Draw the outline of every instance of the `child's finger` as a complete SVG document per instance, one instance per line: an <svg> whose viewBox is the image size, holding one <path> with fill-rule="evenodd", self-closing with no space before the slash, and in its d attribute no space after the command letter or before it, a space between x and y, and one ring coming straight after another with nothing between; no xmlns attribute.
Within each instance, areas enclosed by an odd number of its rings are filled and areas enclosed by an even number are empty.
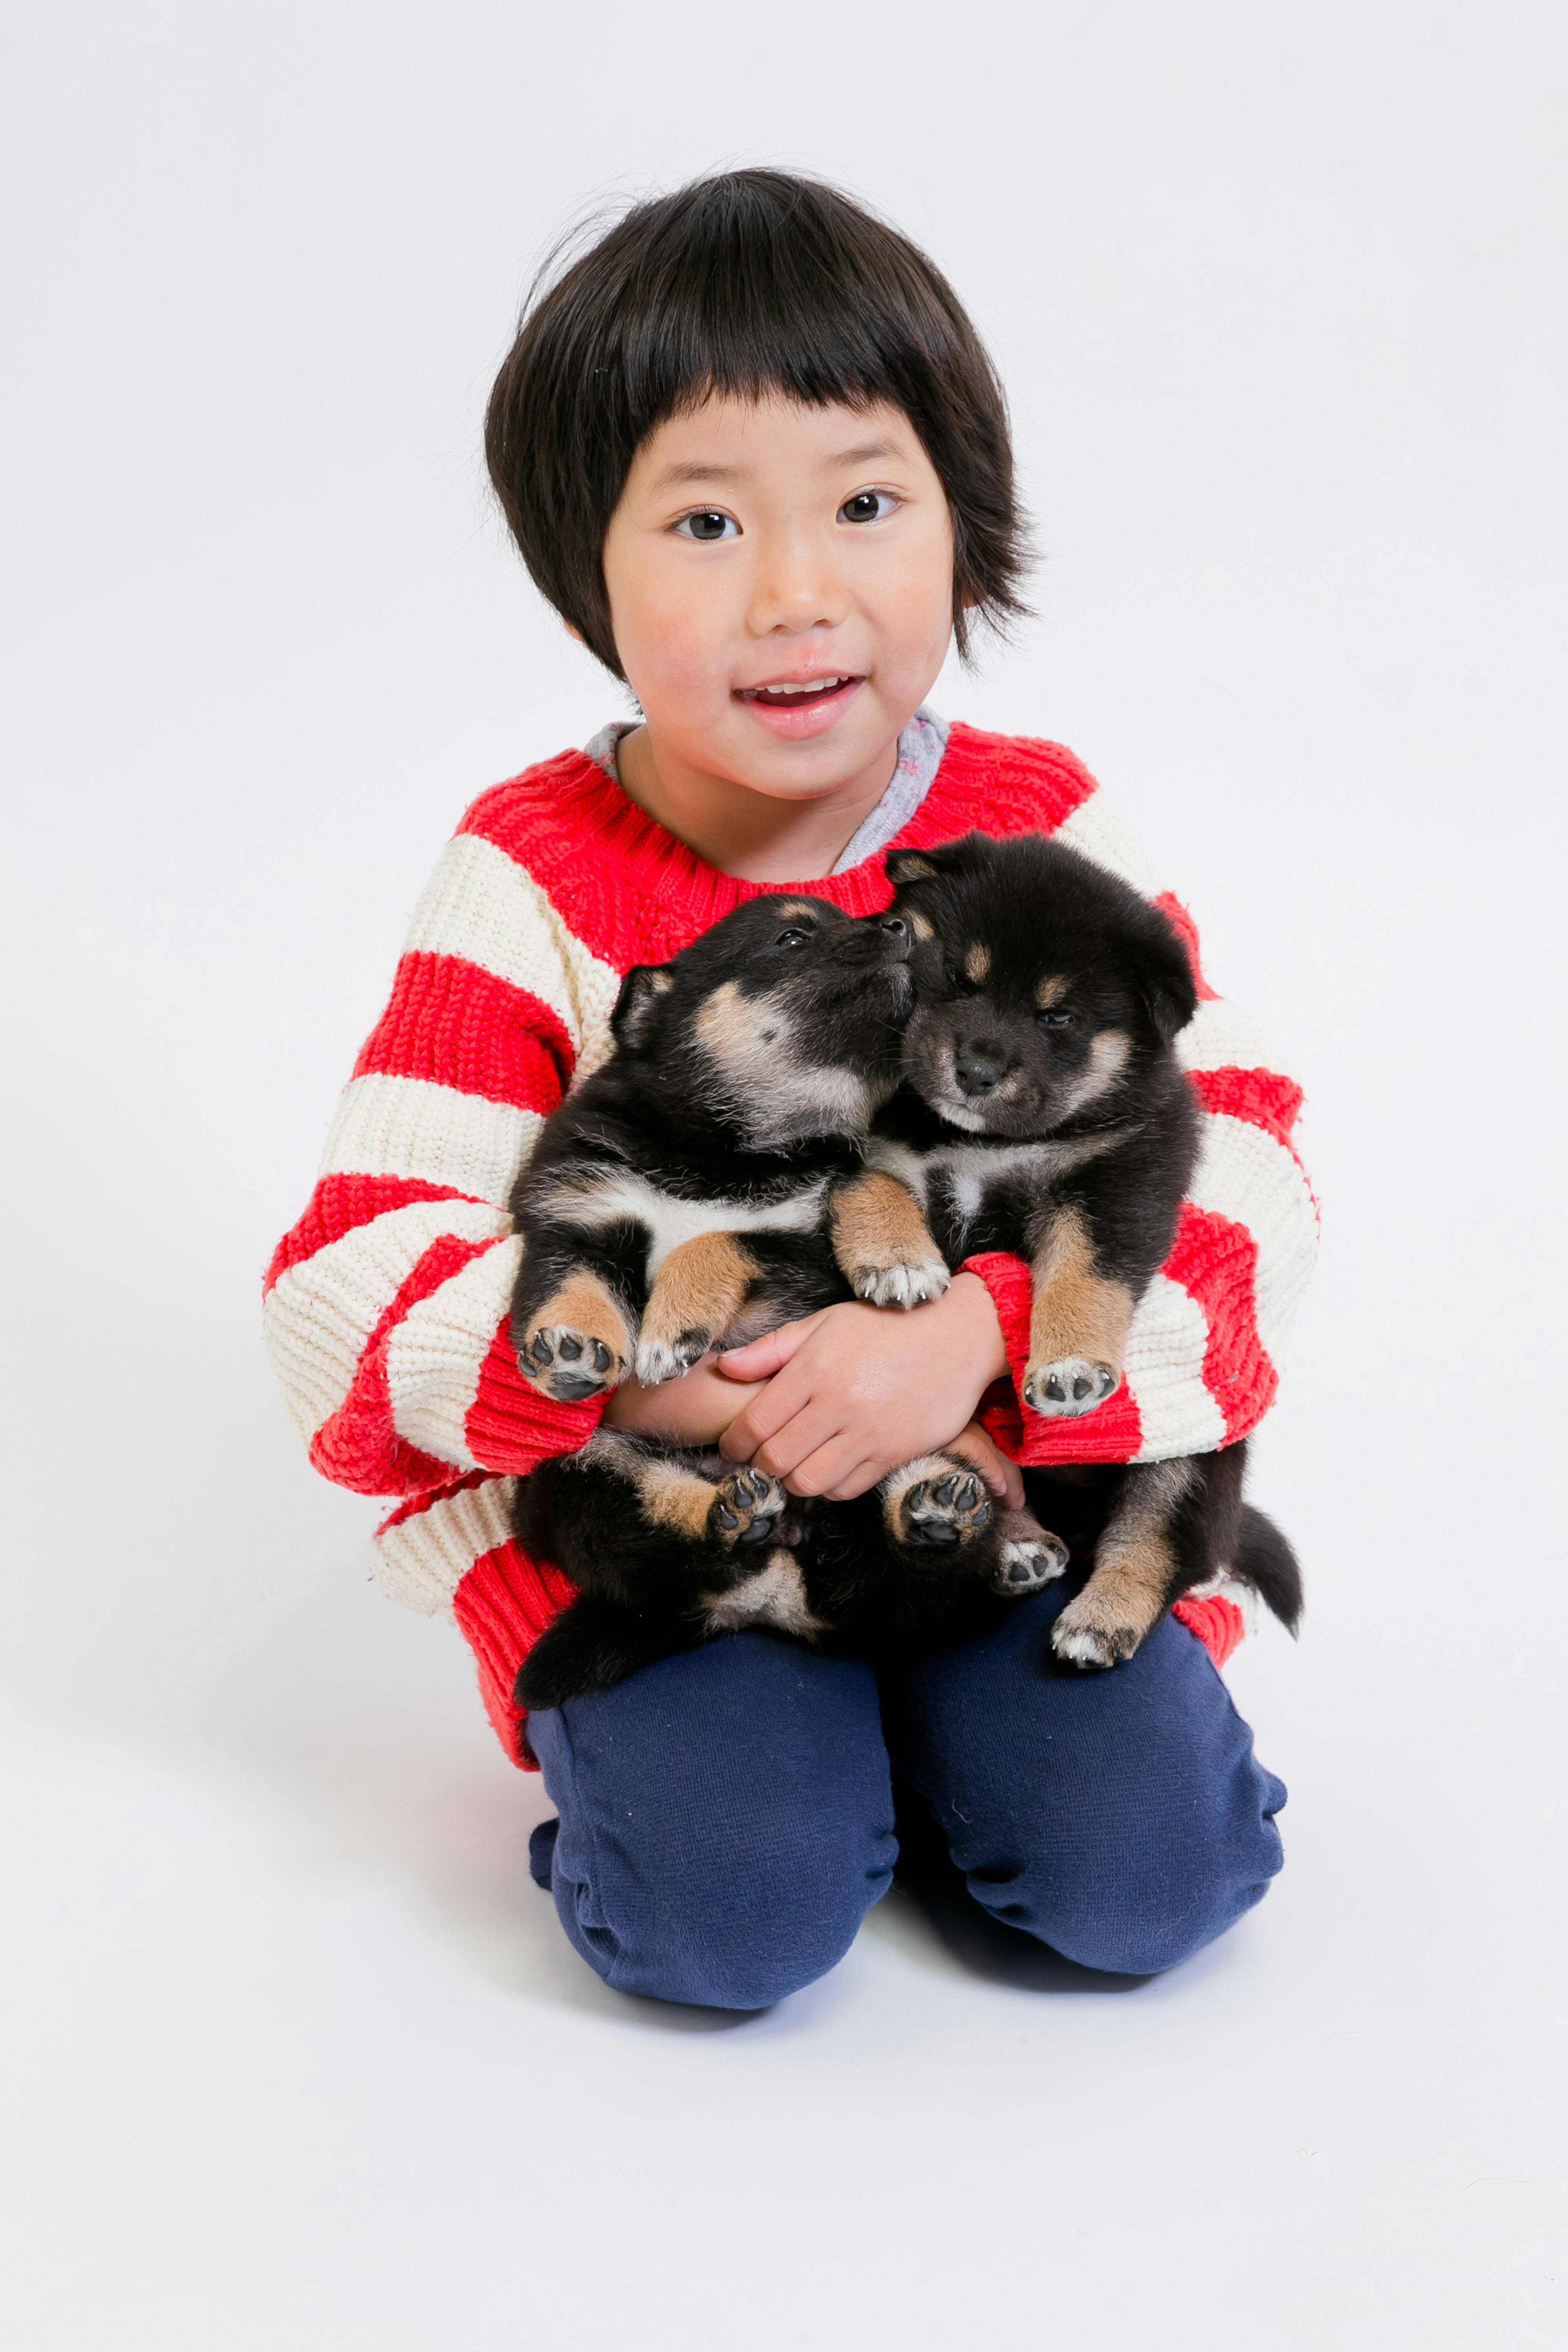
<svg viewBox="0 0 1568 2352"><path fill-rule="evenodd" d="M1022 1509L1026 1495L1020 1471L999 1450L983 1427L972 1422L952 1442L947 1450L958 1453L969 1460L984 1479L989 1488L1012 1510Z"/></svg>
<svg viewBox="0 0 1568 2352"><path fill-rule="evenodd" d="M771 1457L763 1465L779 1476L830 1433L838 1420L818 1404L813 1413L814 1397L810 1386L787 1366L781 1373L764 1383L730 1423L720 1444L728 1460L751 1462L764 1446L782 1448L778 1459ZM796 1431L791 1426L805 1414L812 1415L808 1427Z"/></svg>
<svg viewBox="0 0 1568 2352"><path fill-rule="evenodd" d="M727 1378L746 1383L767 1380L790 1361L821 1317L817 1315L784 1324L757 1340L719 1355L715 1360L717 1369Z"/></svg>
<svg viewBox="0 0 1568 2352"><path fill-rule="evenodd" d="M866 1457L862 1442L850 1437L835 1437L804 1456L784 1483L791 1492L805 1496L822 1496L839 1501L851 1499L869 1490L891 1465L879 1458Z"/></svg>
<svg viewBox="0 0 1568 2352"><path fill-rule="evenodd" d="M841 1417L808 1395L798 1400L798 1409L785 1414L781 1423L756 1446L751 1457L754 1465L788 1484L802 1464L824 1447L844 1441ZM764 1397L756 1402L765 1412L772 1401Z"/></svg>

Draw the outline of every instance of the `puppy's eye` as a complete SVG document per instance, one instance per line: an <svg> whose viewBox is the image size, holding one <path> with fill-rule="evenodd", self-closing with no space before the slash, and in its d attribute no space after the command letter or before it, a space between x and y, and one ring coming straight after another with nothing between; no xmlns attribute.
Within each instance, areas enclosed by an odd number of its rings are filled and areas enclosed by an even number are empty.
<svg viewBox="0 0 1568 2352"><path fill-rule="evenodd" d="M1041 1012L1037 1017L1039 1025L1044 1029L1053 1031L1065 1031L1076 1025L1077 1016L1073 1012L1066 1010L1053 1009Z"/></svg>
<svg viewBox="0 0 1568 2352"><path fill-rule="evenodd" d="M784 930L776 937L774 944L776 948L786 950L797 950L807 944L809 935L802 929L791 928Z"/></svg>

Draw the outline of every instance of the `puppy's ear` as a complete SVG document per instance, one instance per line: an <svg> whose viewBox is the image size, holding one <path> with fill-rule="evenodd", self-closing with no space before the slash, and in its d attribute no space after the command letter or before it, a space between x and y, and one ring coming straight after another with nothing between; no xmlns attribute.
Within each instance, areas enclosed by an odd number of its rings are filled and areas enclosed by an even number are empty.
<svg viewBox="0 0 1568 2352"><path fill-rule="evenodd" d="M1171 923L1162 916L1143 944L1137 969L1138 984L1162 1044L1169 1045L1194 1015L1197 997L1191 960L1184 941Z"/></svg>
<svg viewBox="0 0 1568 2352"><path fill-rule="evenodd" d="M936 847L894 851L886 858L885 872L897 890L918 882L970 872L994 855L997 845L994 839L975 830L957 839Z"/></svg>
<svg viewBox="0 0 1568 2352"><path fill-rule="evenodd" d="M942 852L921 852L907 850L895 853L886 859L885 869L888 878L896 888L902 888L918 881L935 878L942 870Z"/></svg>
<svg viewBox="0 0 1568 2352"><path fill-rule="evenodd" d="M668 968L637 965L629 969L624 980L611 1018L611 1030L618 1048L634 1054L646 1048L652 1041L658 1024L658 1008L674 987L674 978Z"/></svg>

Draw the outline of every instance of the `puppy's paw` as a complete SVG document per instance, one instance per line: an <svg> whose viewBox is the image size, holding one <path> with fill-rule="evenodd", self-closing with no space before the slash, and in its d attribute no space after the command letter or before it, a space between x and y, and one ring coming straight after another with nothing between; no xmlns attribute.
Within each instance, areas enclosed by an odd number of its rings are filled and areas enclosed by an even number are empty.
<svg viewBox="0 0 1568 2352"><path fill-rule="evenodd" d="M654 1386L681 1376L706 1354L712 1343L711 1332L689 1328L671 1340L644 1337L639 1340L635 1358L636 1377L643 1386Z"/></svg>
<svg viewBox="0 0 1568 2352"><path fill-rule="evenodd" d="M848 1277L856 1297L876 1306L909 1309L943 1295L952 1278L946 1265L939 1257L926 1256L881 1265L860 1265L852 1269Z"/></svg>
<svg viewBox="0 0 1568 2352"><path fill-rule="evenodd" d="M1007 1539L1000 1548L993 1575L994 1589L1008 1597L1026 1597L1063 1574L1068 1563L1068 1549L1058 1538L1042 1530L1037 1534Z"/></svg>
<svg viewBox="0 0 1568 2352"><path fill-rule="evenodd" d="M965 1543L985 1528L992 1516L991 1498L983 1480L973 1473L938 1463L933 1475L920 1477L898 1491L892 1501L893 1527L898 1540L913 1547L945 1548Z"/></svg>
<svg viewBox="0 0 1568 2352"><path fill-rule="evenodd" d="M622 1374L619 1360L604 1340L570 1326L539 1326L530 1332L520 1354L520 1365L524 1376L549 1396L560 1402L579 1402L614 1387Z"/></svg>
<svg viewBox="0 0 1568 2352"><path fill-rule="evenodd" d="M783 1485L764 1472L743 1467L731 1472L720 1483L708 1517L710 1536L728 1547L752 1546L774 1539L789 1499Z"/></svg>
<svg viewBox="0 0 1568 2352"><path fill-rule="evenodd" d="M1057 1618L1051 1635L1053 1651L1059 1660L1084 1670L1107 1669L1130 1657L1139 1645L1147 1629L1113 1600L1095 1592L1091 1582Z"/></svg>
<svg viewBox="0 0 1568 2352"><path fill-rule="evenodd" d="M1024 1385L1024 1400L1035 1411L1047 1417L1078 1417L1091 1412L1114 1392L1120 1383L1120 1373L1110 1365L1079 1358L1068 1358L1029 1368Z"/></svg>

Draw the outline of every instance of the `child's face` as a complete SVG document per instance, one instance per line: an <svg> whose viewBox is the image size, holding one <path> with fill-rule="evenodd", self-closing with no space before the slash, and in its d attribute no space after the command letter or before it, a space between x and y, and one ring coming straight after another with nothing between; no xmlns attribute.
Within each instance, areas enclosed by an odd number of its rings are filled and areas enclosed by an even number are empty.
<svg viewBox="0 0 1568 2352"><path fill-rule="evenodd" d="M810 800L872 776L936 678L951 639L953 564L952 529L942 485L907 418L894 408L811 407L722 396L658 426L637 451L605 539L603 560L616 646L658 753L775 798Z"/></svg>

